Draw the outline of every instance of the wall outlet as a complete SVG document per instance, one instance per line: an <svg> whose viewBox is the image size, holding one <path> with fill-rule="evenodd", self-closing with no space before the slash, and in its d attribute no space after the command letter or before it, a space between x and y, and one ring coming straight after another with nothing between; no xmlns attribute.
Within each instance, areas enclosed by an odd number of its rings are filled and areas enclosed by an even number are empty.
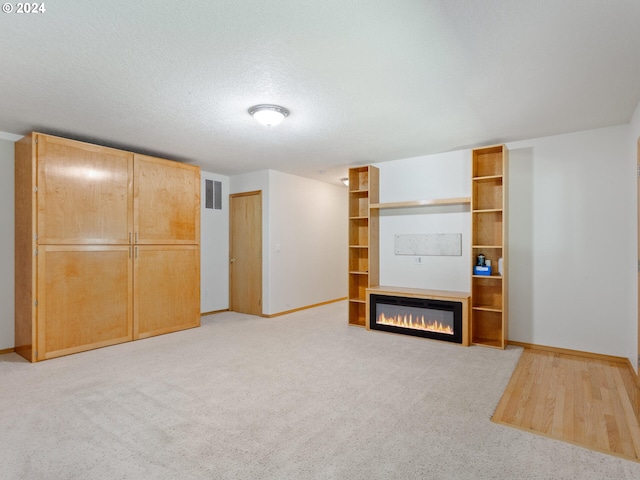
<svg viewBox="0 0 640 480"><path fill-rule="evenodd" d="M422 257L418 256L415 256L414 259L414 264L418 265L422 265L423 264Z"/></svg>

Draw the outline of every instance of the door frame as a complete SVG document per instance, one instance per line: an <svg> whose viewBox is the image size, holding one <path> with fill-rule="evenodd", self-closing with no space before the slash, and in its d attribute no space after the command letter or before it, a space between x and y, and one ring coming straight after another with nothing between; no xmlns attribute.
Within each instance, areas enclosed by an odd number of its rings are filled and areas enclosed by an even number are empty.
<svg viewBox="0 0 640 480"><path fill-rule="evenodd" d="M264 261L263 253L264 245L263 238L264 224L263 211L262 190L251 191L229 194L229 310L233 312L233 272L234 270L231 264L234 257L233 244L233 225L232 202L233 198L252 196L258 196L259 202L261 228L259 233L260 237L260 246L259 277L260 286L259 290L260 294L259 303L260 307L260 311L259 315L264 316L263 291L263 259Z"/></svg>

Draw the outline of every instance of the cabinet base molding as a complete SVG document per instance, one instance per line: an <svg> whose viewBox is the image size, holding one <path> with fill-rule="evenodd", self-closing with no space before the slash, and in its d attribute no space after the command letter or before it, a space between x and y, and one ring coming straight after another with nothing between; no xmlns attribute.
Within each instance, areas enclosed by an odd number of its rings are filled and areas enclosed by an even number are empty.
<svg viewBox="0 0 640 480"><path fill-rule="evenodd" d="M200 314L201 316L202 317L217 314L230 311L228 308L227 309L215 310L216 311L203 312Z"/></svg>

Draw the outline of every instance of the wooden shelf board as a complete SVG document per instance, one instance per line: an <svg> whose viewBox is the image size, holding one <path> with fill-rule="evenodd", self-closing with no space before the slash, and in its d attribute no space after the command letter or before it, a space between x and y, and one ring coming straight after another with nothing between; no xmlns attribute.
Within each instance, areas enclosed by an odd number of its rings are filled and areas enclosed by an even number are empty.
<svg viewBox="0 0 640 480"><path fill-rule="evenodd" d="M358 190L350 190L349 193L356 194L361 194L368 193L368 190L366 189L362 189Z"/></svg>
<svg viewBox="0 0 640 480"><path fill-rule="evenodd" d="M501 280L504 278L500 275L472 275L472 278L489 279Z"/></svg>
<svg viewBox="0 0 640 480"><path fill-rule="evenodd" d="M500 340L496 339L475 338L472 340L472 344L481 346L497 348L498 349L502 349L502 343Z"/></svg>
<svg viewBox="0 0 640 480"><path fill-rule="evenodd" d="M485 249L500 249L504 247L501 245L472 245L472 248Z"/></svg>
<svg viewBox="0 0 640 480"><path fill-rule="evenodd" d="M368 248L368 245L349 245L349 248Z"/></svg>
<svg viewBox="0 0 640 480"><path fill-rule="evenodd" d="M500 208L501 209L486 209L472 210L473 213L488 213L497 212L501 212L504 210Z"/></svg>
<svg viewBox="0 0 640 480"><path fill-rule="evenodd" d="M473 306L472 309L475 310L492 312L501 313L502 309L498 307L492 306L484 306L480 305L482 306Z"/></svg>
<svg viewBox="0 0 640 480"><path fill-rule="evenodd" d="M497 179L502 179L503 177L503 175L492 175L488 176L484 176L474 177L471 179L474 181L485 181Z"/></svg>
<svg viewBox="0 0 640 480"><path fill-rule="evenodd" d="M367 220L370 218L367 216L352 216L348 218L351 220Z"/></svg>
<svg viewBox="0 0 640 480"><path fill-rule="evenodd" d="M349 302L358 303L366 304L366 300L364 299L351 298L350 297Z"/></svg>
<svg viewBox="0 0 640 480"><path fill-rule="evenodd" d="M369 272L367 271L349 271L349 274L362 275L368 275Z"/></svg>
<svg viewBox="0 0 640 480"><path fill-rule="evenodd" d="M454 198L433 199L399 202L375 203L370 204L369 209L381 209L404 208L427 206L454 205L459 204L471 204L471 197L456 197Z"/></svg>

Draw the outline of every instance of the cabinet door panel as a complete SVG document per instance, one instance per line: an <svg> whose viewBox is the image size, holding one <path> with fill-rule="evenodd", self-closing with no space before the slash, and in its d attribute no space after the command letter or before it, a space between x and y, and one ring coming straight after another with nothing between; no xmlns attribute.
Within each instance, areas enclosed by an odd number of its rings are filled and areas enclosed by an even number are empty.
<svg viewBox="0 0 640 480"><path fill-rule="evenodd" d="M38 359L41 360L132 340L132 246L41 246L38 255Z"/></svg>
<svg viewBox="0 0 640 480"><path fill-rule="evenodd" d="M198 246L137 246L134 263L134 293L135 297L134 314L134 339L147 337L199 326L200 322L200 263Z"/></svg>
<svg viewBox="0 0 640 480"><path fill-rule="evenodd" d="M135 155L134 178L134 219L137 244L198 244L200 235L200 175L198 167L141 155Z"/></svg>
<svg viewBox="0 0 640 480"><path fill-rule="evenodd" d="M132 227L132 194L133 154L112 149L44 135L38 135L37 154L38 186L38 243L43 244L127 244Z"/></svg>

